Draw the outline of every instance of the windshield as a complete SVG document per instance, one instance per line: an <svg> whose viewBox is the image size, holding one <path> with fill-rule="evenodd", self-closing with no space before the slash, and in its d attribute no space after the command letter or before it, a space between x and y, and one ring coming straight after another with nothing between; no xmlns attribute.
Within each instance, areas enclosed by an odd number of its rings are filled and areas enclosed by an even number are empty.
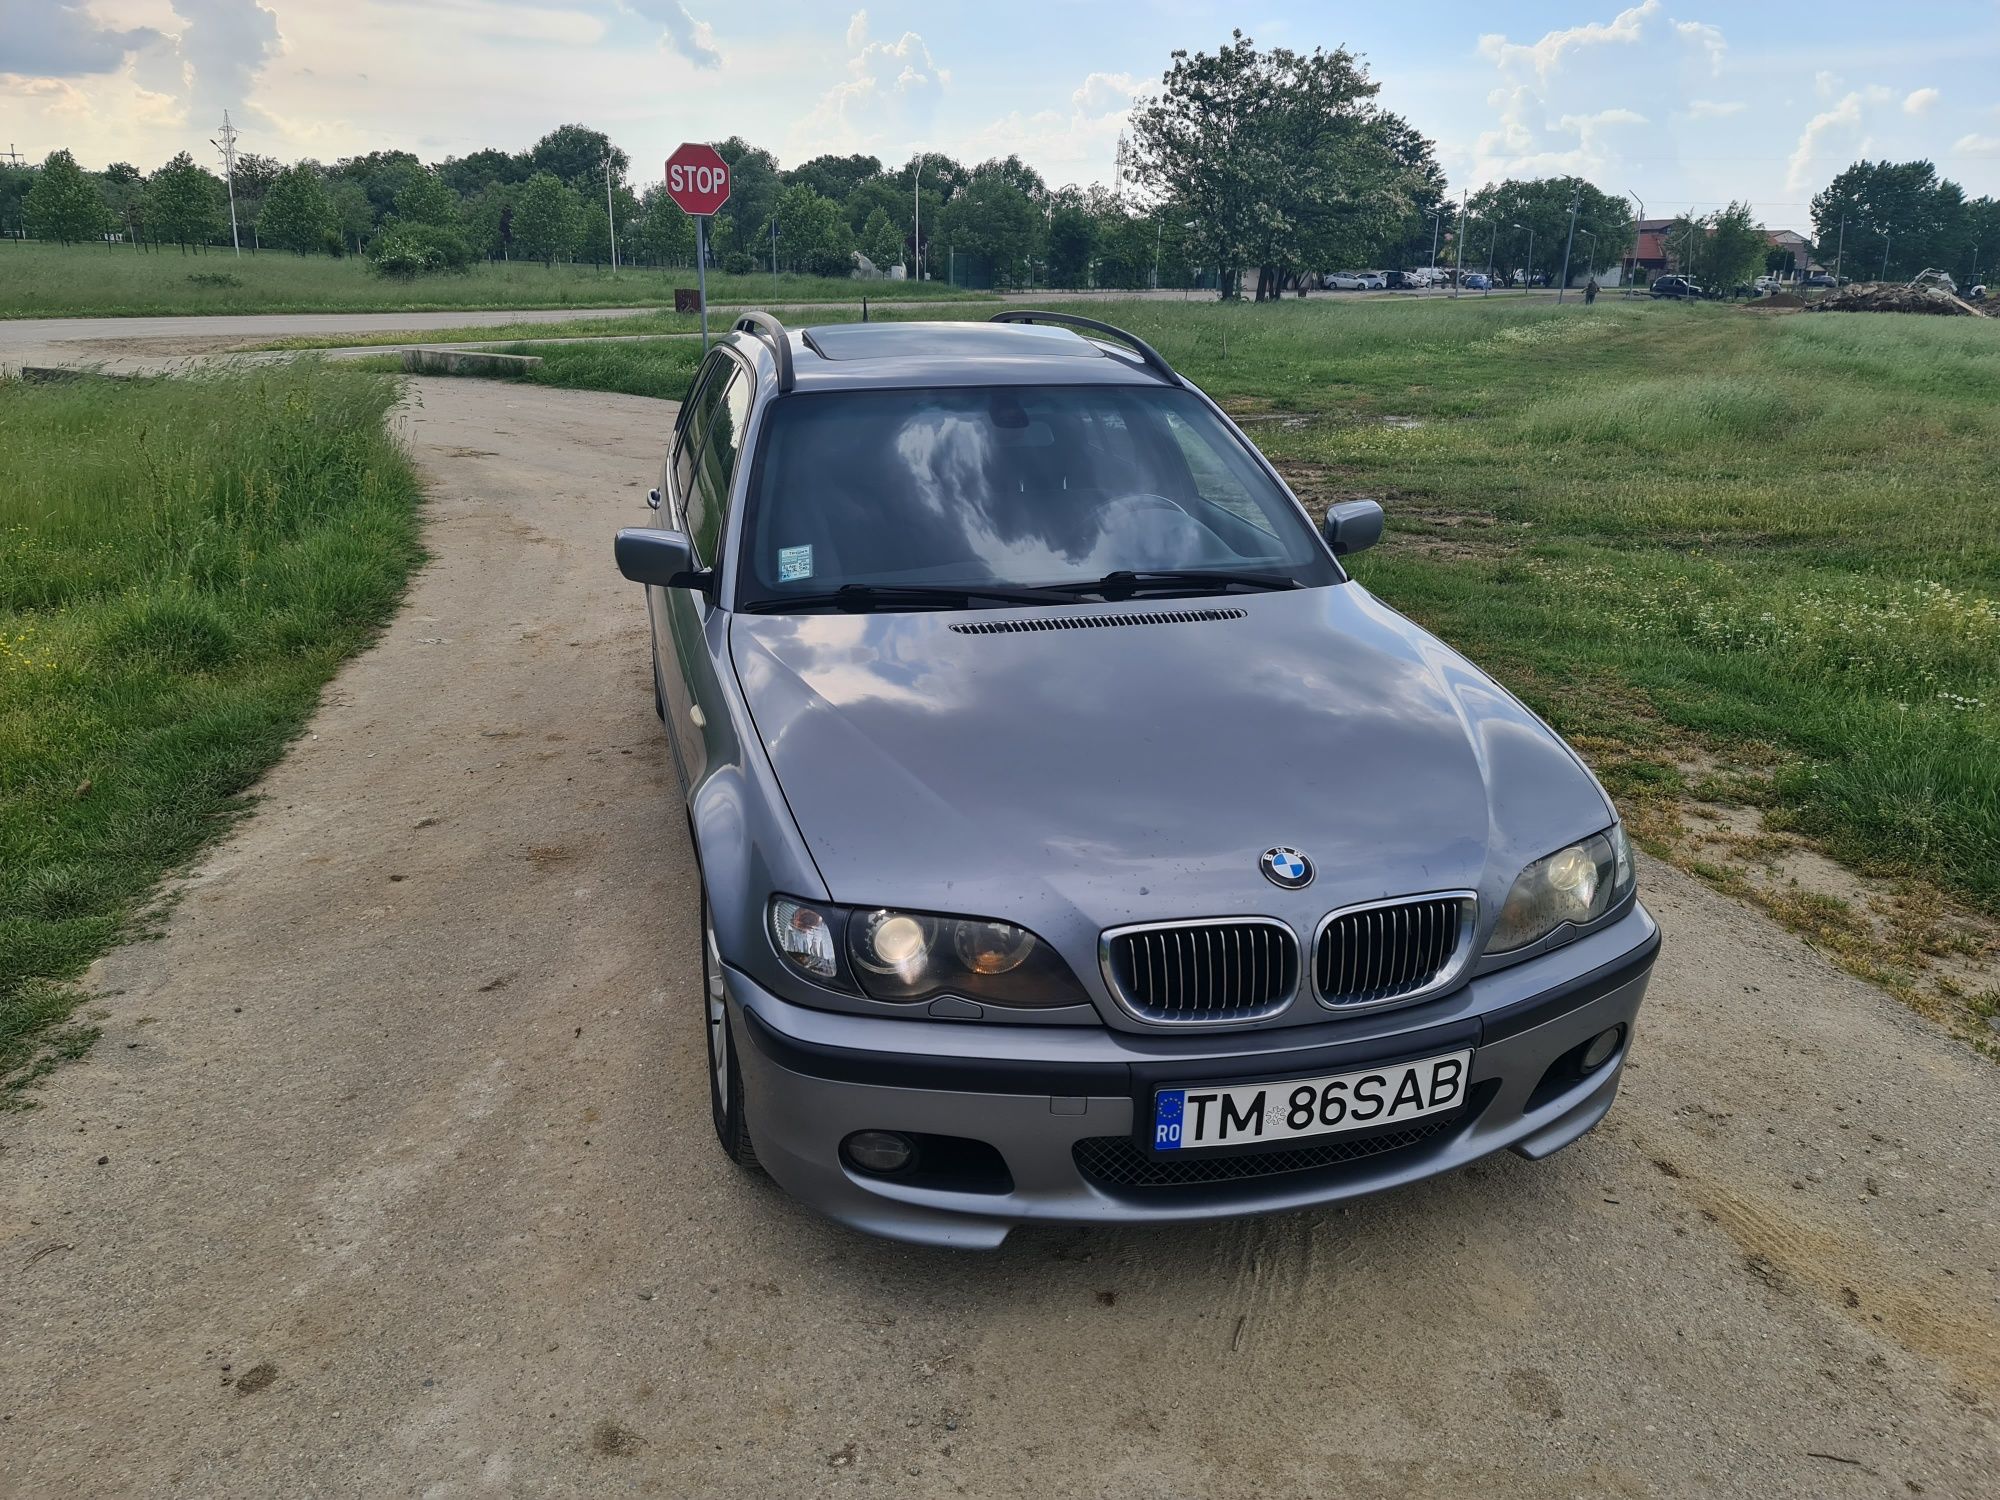
<svg viewBox="0 0 2000 1500"><path fill-rule="evenodd" d="M834 392L787 397L770 408L742 532L738 605L748 608L850 588L1010 587L1081 591L1115 571L1258 575L1306 585L1337 583L1341 576L1299 509L1199 396L1182 389L1113 386L1011 387ZM1175 593L1223 592L1233 585L1219 578L1176 580Z"/></svg>

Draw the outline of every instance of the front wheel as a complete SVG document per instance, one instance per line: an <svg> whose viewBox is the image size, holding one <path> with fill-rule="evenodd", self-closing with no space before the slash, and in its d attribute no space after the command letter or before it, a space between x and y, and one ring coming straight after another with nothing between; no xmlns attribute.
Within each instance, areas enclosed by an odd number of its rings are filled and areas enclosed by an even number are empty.
<svg viewBox="0 0 2000 1500"><path fill-rule="evenodd" d="M723 969L705 888L701 894L702 953L702 990L713 1125L723 1151L737 1165L754 1170L759 1166L747 1119L747 1108L726 1000Z"/></svg>

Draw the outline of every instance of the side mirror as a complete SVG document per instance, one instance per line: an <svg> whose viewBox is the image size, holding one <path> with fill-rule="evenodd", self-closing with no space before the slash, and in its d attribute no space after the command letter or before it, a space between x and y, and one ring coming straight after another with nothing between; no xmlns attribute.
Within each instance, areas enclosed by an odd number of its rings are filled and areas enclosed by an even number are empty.
<svg viewBox="0 0 2000 1500"><path fill-rule="evenodd" d="M1336 556L1345 556L1373 547L1382 537L1384 526L1384 513L1380 504L1374 500L1361 499L1339 502L1328 507L1323 524L1323 535Z"/></svg>
<svg viewBox="0 0 2000 1500"><path fill-rule="evenodd" d="M697 567L689 538L684 533L650 528L623 528L616 534L615 555L620 570L627 579L643 584L664 587L705 588L710 576Z"/></svg>

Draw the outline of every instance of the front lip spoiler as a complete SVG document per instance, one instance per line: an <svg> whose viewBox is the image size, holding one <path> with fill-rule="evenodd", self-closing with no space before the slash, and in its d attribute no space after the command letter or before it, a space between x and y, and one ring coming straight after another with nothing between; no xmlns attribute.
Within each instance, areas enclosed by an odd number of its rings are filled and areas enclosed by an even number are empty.
<svg viewBox="0 0 2000 1500"><path fill-rule="evenodd" d="M1525 999L1479 1016L1353 1043L1325 1045L1282 1052L1121 1063L1068 1063L969 1056L922 1056L841 1047L784 1035L747 1006L743 1011L750 1042L766 1057L789 1072L829 1081L881 1087L967 1093L1093 1097L1125 1096L1164 1080L1193 1082L1281 1070L1300 1076L1332 1073L1385 1060L1491 1044L1531 1029L1630 983L1652 967L1661 943L1658 928L1618 958Z"/></svg>

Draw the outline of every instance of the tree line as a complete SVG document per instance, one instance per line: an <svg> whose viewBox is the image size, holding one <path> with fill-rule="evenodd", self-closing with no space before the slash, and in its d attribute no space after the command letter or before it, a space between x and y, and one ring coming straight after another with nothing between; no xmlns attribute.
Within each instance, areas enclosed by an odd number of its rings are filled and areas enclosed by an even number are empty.
<svg viewBox="0 0 2000 1500"><path fill-rule="evenodd" d="M710 227L711 262L728 271L844 275L865 259L976 287L1209 285L1228 295L1277 296L1333 269L1461 264L1513 285L1523 278L1577 281L1626 255L1636 229L1626 199L1575 179L1507 180L1453 203L1429 138L1375 101L1380 86L1349 50L1258 49L1240 31L1213 53L1175 51L1157 89L1135 102L1115 187L1051 184L1017 155L970 164L933 152L890 166L873 154L822 155L790 167L739 135L712 143L733 168L732 196ZM251 152L235 160L236 220L245 248L367 257L389 275L459 270L480 259L608 264L615 235L619 261L660 268L693 264L694 226L657 185L635 190L628 154L588 125L563 124L520 152L490 148L428 164L404 150L288 164ZM183 152L148 175L123 161L92 173L58 150L37 168L0 168L0 229L72 244L114 236L152 248L194 250L229 243L228 190L215 173ZM1890 270L1967 262L1981 243L2000 246L1992 200L1970 201L1926 164L1857 163L1814 203L1819 258L1830 265L1842 217L1849 241L1891 248ZM1751 277L1769 250L1746 204L1676 224L1668 236L1680 267L1723 285Z"/></svg>

